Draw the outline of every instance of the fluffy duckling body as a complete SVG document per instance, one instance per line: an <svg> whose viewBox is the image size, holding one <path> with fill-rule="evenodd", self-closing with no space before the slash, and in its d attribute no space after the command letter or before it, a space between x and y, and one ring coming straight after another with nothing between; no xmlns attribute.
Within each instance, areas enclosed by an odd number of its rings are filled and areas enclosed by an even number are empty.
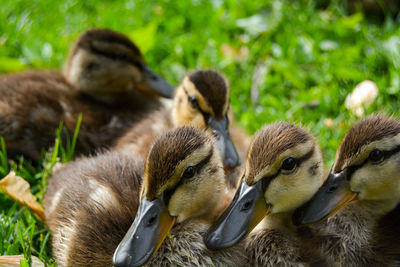
<svg viewBox="0 0 400 267"><path fill-rule="evenodd" d="M145 264L149 266L243 266L247 262L242 248L238 247L215 253L209 253L203 242L203 235L214 220L223 210L231 199L224 181L224 175L220 156L210 137L199 129L182 127L161 135L155 142L149 154L143 171L139 160L123 153L110 152L93 158L80 160L66 165L55 173L49 183L49 188L45 198L46 222L52 232L53 253L59 266L112 266L113 252L118 247L114 256L114 266L139 266ZM166 238L168 231L172 236Z"/></svg>
<svg viewBox="0 0 400 267"><path fill-rule="evenodd" d="M177 89L172 106L153 113L145 120L136 125L123 137L117 143L116 148L121 151L131 154L142 154L147 155L151 145L155 138L161 133L178 126L188 125L208 131L214 135L218 147L222 155L224 166L228 175L227 179L230 186L234 187L237 183L238 170L241 170L240 157L243 157L247 151L249 140L248 136L236 126L230 127L230 123L233 119L229 99L229 86L223 76L217 72L212 70L199 70L193 72L184 78L181 84ZM231 132L235 144L238 144L239 154L231 139Z"/></svg>
<svg viewBox="0 0 400 267"><path fill-rule="evenodd" d="M285 123L276 123L268 126L257 132L250 146L241 183L232 203L217 221L210 229L205 238L206 247L214 250L233 246L250 233L245 240L246 251L252 265L257 266L307 266L312 263L322 264L320 255L311 246L312 237L309 231L298 232L296 227L292 224L291 217L295 209L308 200L323 182L323 167L321 153L314 137L300 127Z"/></svg>
<svg viewBox="0 0 400 267"><path fill-rule="evenodd" d="M320 239L318 244L322 251L326 253L330 263L336 266L396 266L400 264L400 246L398 241L400 237L400 231L398 226L400 222L400 210L399 206L400 196L400 134L400 123L397 119L380 116L370 116L365 119L353 125L347 133L338 149L335 162L330 173L323 185L311 199L295 212L293 221L297 224L309 224L328 218L320 226Z"/></svg>
<svg viewBox="0 0 400 267"><path fill-rule="evenodd" d="M134 219L139 203L139 194L144 163L139 159L111 152L109 152L91 158L81 159L67 164L55 172L49 181L48 189L45 196L44 203L46 222L52 233L52 251L58 266L111 266L113 253Z"/></svg>
<svg viewBox="0 0 400 267"><path fill-rule="evenodd" d="M161 107L158 95L171 97L174 89L162 78L150 70L145 64L139 49L125 36L113 31L104 29L89 30L81 35L72 47L66 66L64 74L52 71L35 71L13 74L1 75L0 80L0 93L2 97L0 101L0 136L4 137L10 154L23 154L36 160L40 157L42 148L47 149L54 145L55 131L59 126L61 120L64 124L64 137L72 137L79 113L83 115L77 147L78 153L88 153L96 148L110 146L116 138L120 137L132 124L142 119L147 113Z"/></svg>

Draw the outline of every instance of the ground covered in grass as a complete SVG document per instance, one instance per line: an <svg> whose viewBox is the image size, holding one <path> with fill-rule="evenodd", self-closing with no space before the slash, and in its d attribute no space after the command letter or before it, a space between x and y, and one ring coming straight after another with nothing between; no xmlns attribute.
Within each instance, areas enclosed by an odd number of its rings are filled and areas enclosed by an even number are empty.
<svg viewBox="0 0 400 267"><path fill-rule="evenodd" d="M369 79L375 82L379 89L379 94L374 103L363 114L378 112L396 115L400 104L399 98L400 82L400 21L391 15L376 20L359 13L348 14L342 2L338 0L323 8L316 6L315 1L291 1L287 0L247 1L226 0L210 1L193 0L189 1L89 1L67 0L62 1L44 0L3 0L0 6L0 72L11 72L34 68L61 69L71 42L83 31L95 27L106 27L125 33L135 41L143 51L149 65L176 86L187 70L199 68L214 68L225 74L231 85L231 102L238 122L252 134L264 124L279 120L299 122L306 126L317 136L325 156L327 167L332 163L338 142L350 125L358 118L345 108L344 103L346 97L360 81ZM49 234L45 227L29 212L0 193L0 255L23 254L29 259L29 255L35 255L48 265L54 264L49 247ZM48 155L45 163L35 167L25 161L9 162L4 151L0 152L0 177L5 176L11 168L31 183L33 193L42 199L51 167L61 154L64 161L70 158L58 150L58 154Z"/></svg>

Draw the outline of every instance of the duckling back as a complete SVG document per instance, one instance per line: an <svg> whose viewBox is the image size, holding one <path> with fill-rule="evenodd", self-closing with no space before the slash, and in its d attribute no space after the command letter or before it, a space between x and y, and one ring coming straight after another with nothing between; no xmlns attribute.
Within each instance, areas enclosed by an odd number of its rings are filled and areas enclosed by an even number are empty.
<svg viewBox="0 0 400 267"><path fill-rule="evenodd" d="M70 114L64 110L64 107L70 106L70 99L68 91L69 85L61 74L56 72L45 72L34 71L22 73L5 75L0 77L0 93L2 97L0 100L0 123L2 126L0 129L0 136L4 137L10 155L24 154L24 155L37 160L40 156L42 148L48 148L53 145L55 136L55 131L58 127L61 120L67 125L74 124L78 114ZM86 142L79 142L79 150L84 151L88 149ZM74 127L67 127L71 134L72 134ZM76 116L74 121L71 117L73 117Z"/></svg>
<svg viewBox="0 0 400 267"><path fill-rule="evenodd" d="M93 158L83 159L67 164L59 170L51 177L44 201L44 205L46 213L46 222L52 233L52 241L53 253L59 266L111 266L114 251L134 220L138 205L143 165L141 160L118 154L109 152Z"/></svg>
<svg viewBox="0 0 400 267"><path fill-rule="evenodd" d="M139 50L127 37L113 31L105 29L89 30L81 35L72 47L65 72L65 76L59 72L35 71L0 76L0 122L2 126L0 133L4 138L10 154L23 154L35 160L39 159L42 149L47 149L53 146L56 130L62 120L64 127L62 134L63 139L72 138L79 114L82 113L83 117L76 149L78 154L88 154L96 149L111 146L116 139L123 135L128 128L142 119L151 111L156 110L162 106L158 96L172 97L173 87L162 78L153 72L145 63Z"/></svg>

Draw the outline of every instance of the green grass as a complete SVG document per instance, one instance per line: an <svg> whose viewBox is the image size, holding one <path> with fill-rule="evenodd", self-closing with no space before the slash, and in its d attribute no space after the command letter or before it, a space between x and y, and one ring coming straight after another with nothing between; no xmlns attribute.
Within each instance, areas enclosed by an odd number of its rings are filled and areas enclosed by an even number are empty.
<svg viewBox="0 0 400 267"><path fill-rule="evenodd" d="M231 100L236 118L251 134L265 124L279 120L299 122L308 127L317 137L325 156L326 166L332 164L337 146L344 133L357 118L344 107L345 96L360 82L367 79L372 80L379 86L379 97L364 113L382 112L397 115L399 106L400 74L400 22L389 17L376 21L366 18L362 13L348 14L339 0L333 1L326 9L320 9L311 1L268 0L264 1L227 0L213 1L192 0L188 1L89 1L67 0L62 1L44 0L3 0L0 6L0 72L11 72L34 68L61 69L71 42L84 30L94 27L107 27L123 32L133 39L142 50L149 65L176 86L188 69L212 67L219 70L225 74L231 85ZM0 193L0 254L15 254L36 255L47 264L52 265L48 231L30 213ZM58 146L59 150L54 157L48 154L45 166L33 166L22 159L17 162L7 162L4 151L0 152L0 175L4 176L11 168L31 183L33 193L42 199L50 169L55 160L66 161L72 157L71 151ZM258 85L259 97L253 102L249 96L257 64L263 71ZM328 118L333 119L333 127L327 127L324 122ZM306 106L315 100L320 104L312 109Z"/></svg>

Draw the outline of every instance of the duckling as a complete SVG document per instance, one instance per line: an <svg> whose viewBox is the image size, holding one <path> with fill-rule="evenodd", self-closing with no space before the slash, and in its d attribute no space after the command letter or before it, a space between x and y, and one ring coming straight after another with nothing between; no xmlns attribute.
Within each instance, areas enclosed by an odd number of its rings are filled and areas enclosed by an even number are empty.
<svg viewBox="0 0 400 267"><path fill-rule="evenodd" d="M78 153L87 154L97 148L110 146L115 139L119 137L134 123L139 121L149 112L161 107L159 96L172 97L174 88L161 77L156 74L146 65L139 49L126 36L108 29L94 29L83 33L74 44L69 54L64 73L52 71L32 71L14 74L8 74L0 76L0 93L2 97L0 101L0 136L4 136L9 154L23 154L35 160L40 157L42 148L48 149L54 145L55 131L59 126L61 120L64 124L64 132L63 137L72 137L79 113L83 115L77 147Z"/></svg>
<svg viewBox="0 0 400 267"><path fill-rule="evenodd" d="M323 171L322 156L315 138L308 132L298 126L286 123L275 123L266 126L256 133L250 146L245 165L243 176L233 201L207 233L204 240L207 247L213 250L230 247L236 244L247 235L252 232L245 240L246 251L252 265L257 266L307 266L311 263L317 263L322 264L323 260L310 244L312 239L306 231L298 232L291 220L292 213L315 193L323 182Z"/></svg>
<svg viewBox="0 0 400 267"><path fill-rule="evenodd" d="M213 70L206 69L194 71L186 76L176 90L172 107L167 108L153 113L145 120L133 126L131 130L117 142L116 149L134 155L138 153L146 155L150 148L152 141L162 132L177 126L189 125L207 130L214 135L218 147L223 158L224 165L229 176L227 179L230 186L236 186L237 170L240 170L240 158L235 146L232 141L229 129L230 123L234 119L229 100L229 87L225 78L219 73ZM239 154L244 155L247 150L249 138L235 126L234 130L236 142L239 146Z"/></svg>
<svg viewBox="0 0 400 267"><path fill-rule="evenodd" d="M400 222L400 182L398 178L400 174L400 122L392 117L386 117L379 115L372 115L354 124L346 134L337 151L336 158L330 173L322 186L314 196L294 213L293 220L297 225L314 223L327 218L321 225L320 233L323 238L319 243L321 250L325 252L330 262L336 266L398 266L400 262L400 246L399 242L400 234L399 226Z"/></svg>
<svg viewBox="0 0 400 267"><path fill-rule="evenodd" d="M145 164L141 164L139 154L136 159L130 155L113 151L91 158L79 160L65 165L51 177L44 202L46 214L46 222L52 232L52 241L53 253L59 266L111 266L114 250L114 266L137 266L145 264L152 266L244 266L247 260L240 246L216 253L209 253L203 242L203 235L211 224L222 212L232 198L225 184L221 157L210 136L200 129L189 127L181 127L162 134L155 142L150 151ZM171 237L166 238L168 231Z"/></svg>

